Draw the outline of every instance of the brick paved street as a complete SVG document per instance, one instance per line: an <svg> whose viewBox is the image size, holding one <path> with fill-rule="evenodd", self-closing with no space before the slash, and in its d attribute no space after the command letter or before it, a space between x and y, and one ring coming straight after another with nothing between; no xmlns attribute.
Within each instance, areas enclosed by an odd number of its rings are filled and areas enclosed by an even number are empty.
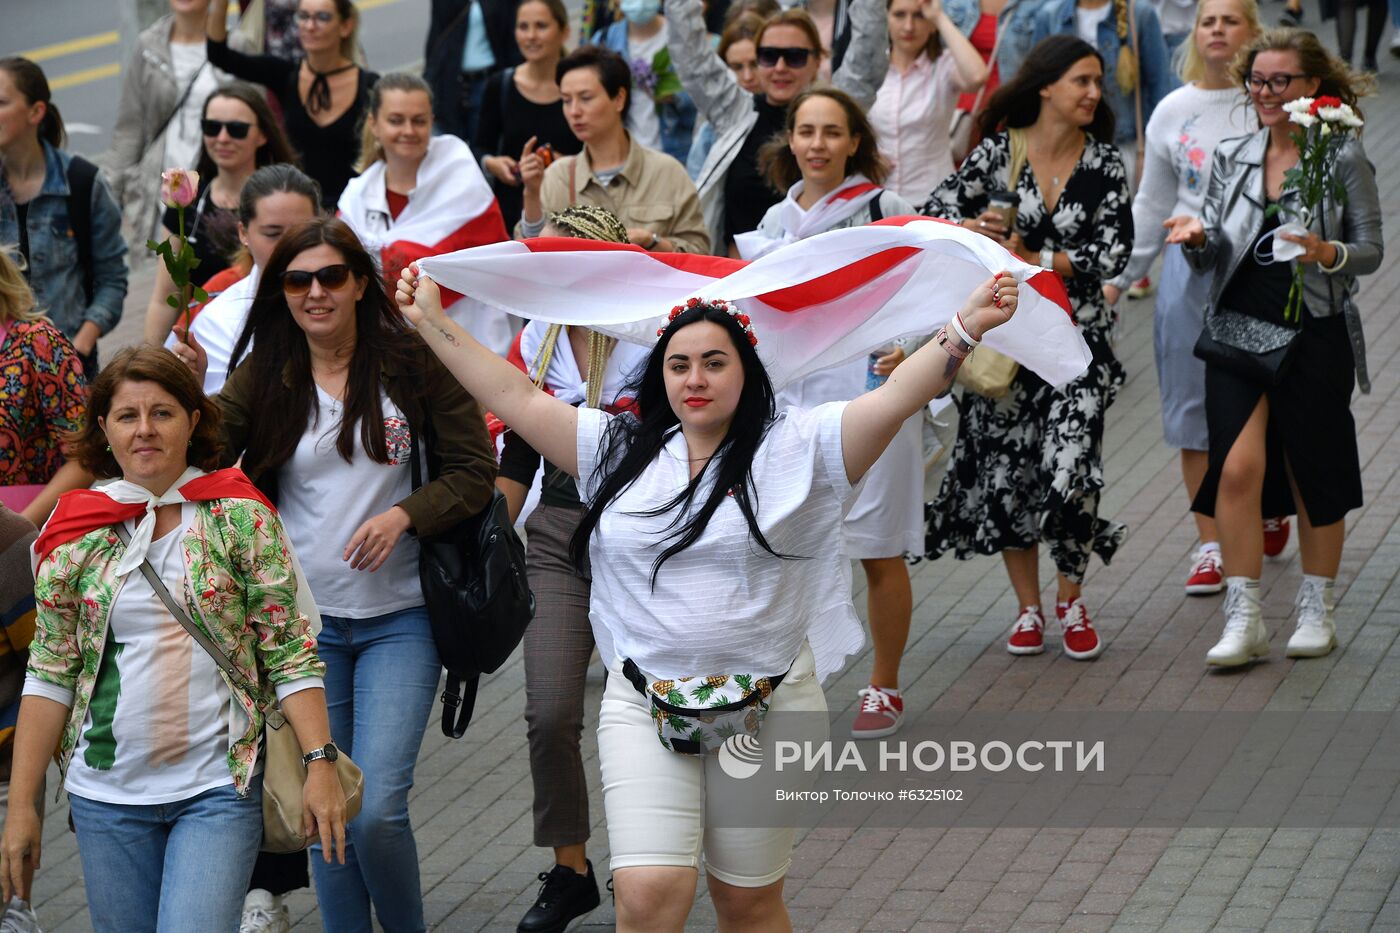
<svg viewBox="0 0 1400 933"><path fill-rule="evenodd" d="M1400 330L1392 297L1400 282L1394 261L1363 281L1359 302L1366 320L1374 393L1355 399L1367 506L1351 517L1338 589L1338 650L1325 659L1294 662L1282 657L1300 572L1295 540L1281 559L1266 563L1263 586L1272 657L1244 672L1207 673L1202 659L1221 631L1220 599L1188 599L1181 586L1194 540L1174 453L1161 443L1151 345L1151 301L1125 302L1120 354L1130 378L1109 416L1104 514L1129 523L1131 534L1110 568L1094 564L1085 596L1109 650L1093 663L1076 663L1054 651L1014 660L1001 647L1016 606L999 559L925 562L915 569L915 623L903 669L908 710L1394 710L1400 700L1400 437ZM801 836L786 886L796 929L830 931L1259 930L1276 931L1400 929L1400 830L1334 829L1105 829L810 830ZM422 751L412 801L429 921L439 931L511 930L532 900L549 855L531 846L531 794L523 719L523 668L518 657L483 684L476 719L464 740L448 742L433 723ZM61 805L51 808L36 901L47 931L90 930L76 852ZM1366 149L1376 162L1384 206L1400 205L1400 66L1386 60L1385 97L1367 102ZM593 800L591 857L606 879L607 844L598 789L595 729L602 674L594 670L584 737ZM829 705L849 718L871 663L867 654L825 685ZM304 891L290 899L298 930L321 930L313 896ZM714 917L702 886L689 928L714 929ZM1400 256L1400 215L1388 210L1389 256ZM581 928L612 927L607 898ZM140 331L129 319L122 333Z"/></svg>

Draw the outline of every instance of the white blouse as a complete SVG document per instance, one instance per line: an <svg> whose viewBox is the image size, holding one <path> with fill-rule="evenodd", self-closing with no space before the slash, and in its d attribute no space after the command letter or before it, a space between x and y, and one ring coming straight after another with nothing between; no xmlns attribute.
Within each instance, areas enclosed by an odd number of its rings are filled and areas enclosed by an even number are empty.
<svg viewBox="0 0 1400 933"><path fill-rule="evenodd" d="M674 498L689 482L688 448L682 432L675 430L658 456L605 510L589 544L592 575L590 617L602 656L608 664L629 657L647 674L671 678L742 672L773 676L789 669L806 638L812 645L819 679L832 674L864 644L864 634L851 601L850 567L841 550L841 522L854 490L847 480L841 446L841 418L846 403L838 401L809 410L786 408L770 426L753 460L751 495L761 530L774 551L802 559L780 559L764 551L753 539L737 502L721 502L698 541L667 560L651 586L654 559L674 540L675 512L652 517L640 514ZM605 437L614 417L593 408L578 411L579 488L586 501L594 498L607 472L601 460ZM703 502L710 486L707 481L697 492L695 503Z"/></svg>
<svg viewBox="0 0 1400 933"><path fill-rule="evenodd" d="M876 135L881 155L890 163L891 172L884 186L915 204L921 204L954 170L950 149L950 128L959 94L956 78L956 64L951 52L945 51L932 63L923 52L907 72L901 73L891 64L868 116Z"/></svg>

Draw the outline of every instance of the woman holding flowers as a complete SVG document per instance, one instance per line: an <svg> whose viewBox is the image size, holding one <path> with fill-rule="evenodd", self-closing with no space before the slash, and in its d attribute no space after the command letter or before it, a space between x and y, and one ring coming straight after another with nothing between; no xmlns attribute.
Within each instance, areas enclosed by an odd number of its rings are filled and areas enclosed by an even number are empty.
<svg viewBox="0 0 1400 933"><path fill-rule="evenodd" d="M1181 243L1191 265L1214 274L1204 333L1197 350L1206 360L1206 409L1210 445L1208 470L1192 508L1217 519L1227 588L1225 634L1206 656L1208 665L1237 666L1269 653L1259 598L1263 542L1261 516L1297 514L1304 577L1296 601L1298 625L1287 646L1288 657L1326 656L1336 644L1333 589L1343 547L1345 514L1362 503L1359 457L1349 403L1354 384L1369 392L1359 314L1353 299L1357 277L1377 270L1382 257L1381 215L1374 173L1354 132L1361 124L1353 105L1373 85L1326 51L1312 33L1289 29L1269 31L1249 45L1236 65L1237 79L1247 88L1262 129L1217 148L1210 185L1201 216L1169 218L1167 243ZM1279 226L1283 221L1302 221L1292 232Z"/></svg>
<svg viewBox="0 0 1400 933"><path fill-rule="evenodd" d="M166 240L174 241L179 235L188 241L199 264L191 271L190 282L201 287L228 266L240 245L238 235L238 207L242 186L257 168L276 163L296 163L296 156L261 91L246 82L232 82L214 90L203 103L200 122L203 144L196 169L181 193L193 198L187 203L167 203L162 223ZM184 309L171 306L167 298L178 291L164 264L157 264L156 277L144 324L145 339L152 344L161 344Z"/></svg>

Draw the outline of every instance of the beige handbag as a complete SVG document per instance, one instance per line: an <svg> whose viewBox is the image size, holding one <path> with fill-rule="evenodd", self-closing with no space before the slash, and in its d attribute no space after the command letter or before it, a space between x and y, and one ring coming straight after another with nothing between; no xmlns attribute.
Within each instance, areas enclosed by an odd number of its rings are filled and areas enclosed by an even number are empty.
<svg viewBox="0 0 1400 933"><path fill-rule="evenodd" d="M314 841L303 835L304 802L303 793L307 773L300 744L277 703L265 707L263 794L262 798L263 828L262 852L289 853L301 851ZM148 561L143 561L140 571L172 615L235 684L242 680L240 673L220 647L192 622L185 609L177 603ZM347 823L360 812L363 799L363 774L347 754L340 752L334 765L345 797ZM129 537L123 524L117 522L114 527L123 544L129 544ZM256 689L248 689L249 696L258 696Z"/></svg>
<svg viewBox="0 0 1400 933"><path fill-rule="evenodd" d="M955 381L966 389L990 399L999 399L1006 396L1019 370L1019 365L1015 360L988 347L981 346L959 367ZM1024 131L1020 129L1009 129L1010 159L1007 190L1016 191L1020 175L1027 161L1028 149Z"/></svg>

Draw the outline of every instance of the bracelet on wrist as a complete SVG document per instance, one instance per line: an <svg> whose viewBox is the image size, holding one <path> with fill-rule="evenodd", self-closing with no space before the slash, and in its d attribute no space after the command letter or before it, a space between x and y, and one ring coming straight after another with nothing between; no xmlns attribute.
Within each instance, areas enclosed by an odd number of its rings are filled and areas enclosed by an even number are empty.
<svg viewBox="0 0 1400 933"><path fill-rule="evenodd" d="M961 320L959 311L949 323L957 334L967 346L968 352L980 345L980 339L973 338Z"/></svg>
<svg viewBox="0 0 1400 933"><path fill-rule="evenodd" d="M951 332L946 325L935 337L935 342L941 347L954 359L960 362L968 357L975 347L967 345L959 336Z"/></svg>
<svg viewBox="0 0 1400 933"><path fill-rule="evenodd" d="M1319 262L1318 264L1321 271L1328 274L1333 274L1340 271L1346 264L1349 254L1349 252L1345 244L1340 241L1333 240L1329 241L1336 251L1333 264L1329 266Z"/></svg>

